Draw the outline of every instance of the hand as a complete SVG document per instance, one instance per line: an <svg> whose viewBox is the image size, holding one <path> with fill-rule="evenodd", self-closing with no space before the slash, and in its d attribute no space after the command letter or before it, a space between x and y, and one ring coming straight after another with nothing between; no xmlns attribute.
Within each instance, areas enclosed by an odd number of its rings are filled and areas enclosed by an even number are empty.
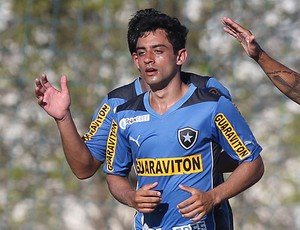
<svg viewBox="0 0 300 230"><path fill-rule="evenodd" d="M183 217L188 218L195 222L201 220L204 216L210 212L214 205L213 199L211 195L207 192L203 192L197 189L182 185L179 185L180 189L184 191L188 192L192 195L190 197L179 204L178 203L177 207L179 210Z"/></svg>
<svg viewBox="0 0 300 230"><path fill-rule="evenodd" d="M250 57L257 61L262 52L262 50L258 43L257 43L253 34L248 30L244 28L240 25L231 19L226 17L222 17L222 22L224 26L224 31L226 32L238 40L241 44L245 51L248 55Z"/></svg>
<svg viewBox="0 0 300 230"><path fill-rule="evenodd" d="M69 91L67 85L67 78L66 76L62 76L60 81L61 87L61 91L59 91L55 88L49 83L45 74L43 74L41 78L42 79L36 78L35 81L36 86L35 90L35 93L38 100L38 104L51 116L55 119L59 121L60 120L64 120L64 119L67 115L69 112L69 107L71 103L71 101Z"/></svg>
<svg viewBox="0 0 300 230"><path fill-rule="evenodd" d="M152 189L156 187L159 184L156 182L152 184L145 185L141 188L139 190L135 191L134 199L133 203L135 204L131 205L138 211L144 213L150 213L155 210L155 209L160 202L161 200L161 192L153 190Z"/></svg>

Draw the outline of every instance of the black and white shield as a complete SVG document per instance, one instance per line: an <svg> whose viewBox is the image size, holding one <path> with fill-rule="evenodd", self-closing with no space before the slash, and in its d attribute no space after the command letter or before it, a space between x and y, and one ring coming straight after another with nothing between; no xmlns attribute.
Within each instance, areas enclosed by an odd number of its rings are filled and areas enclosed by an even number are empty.
<svg viewBox="0 0 300 230"><path fill-rule="evenodd" d="M188 150L189 149L195 144L198 136L198 131L188 127L187 128L179 129L178 132L178 139L180 144L183 148Z"/></svg>

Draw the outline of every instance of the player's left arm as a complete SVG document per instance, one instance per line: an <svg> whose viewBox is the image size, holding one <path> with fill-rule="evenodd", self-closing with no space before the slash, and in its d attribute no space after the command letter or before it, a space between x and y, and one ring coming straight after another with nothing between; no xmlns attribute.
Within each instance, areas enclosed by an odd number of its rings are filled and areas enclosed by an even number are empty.
<svg viewBox="0 0 300 230"><path fill-rule="evenodd" d="M225 183L220 185L208 192L213 197L214 205L219 203L236 195L258 182L263 175L264 171L264 165L260 154L262 150L261 146L257 142L249 126L246 121L233 103L221 96L213 116L212 126L214 131L213 136L216 140L221 145L228 155L239 162L239 165L228 178Z"/></svg>
<svg viewBox="0 0 300 230"><path fill-rule="evenodd" d="M219 156L216 166L217 172L222 173L231 173L238 166L238 162L230 157L223 151L219 154ZM215 78L213 77L211 77L208 81L206 85L206 88L212 93L226 97L228 100L232 100L229 90ZM218 151L220 150L215 150Z"/></svg>
<svg viewBox="0 0 300 230"><path fill-rule="evenodd" d="M213 189L209 191L205 192L199 190L188 186L180 185L180 188L184 191L188 192L192 195L190 197L182 202L178 206L179 211L185 218L189 218L194 221L198 221L200 220L211 211L213 207L219 204L223 201L228 199L242 192L253 185L258 182L263 175L264 171L264 165L261 157L259 155L254 161L241 163L232 173L226 181Z"/></svg>
<svg viewBox="0 0 300 230"><path fill-rule="evenodd" d="M245 120L233 104L228 100L223 97L221 97L212 116L212 139L220 144L223 149L235 160L239 161L239 165L232 173L226 181L213 189L206 192L200 191L194 188L187 187L181 185L181 189L191 193L191 197L190 197L178 205L179 211L186 217L196 221L200 220L205 215L216 205L240 193L253 185L260 180L264 172L264 165L260 153L262 149L256 141L254 136Z"/></svg>

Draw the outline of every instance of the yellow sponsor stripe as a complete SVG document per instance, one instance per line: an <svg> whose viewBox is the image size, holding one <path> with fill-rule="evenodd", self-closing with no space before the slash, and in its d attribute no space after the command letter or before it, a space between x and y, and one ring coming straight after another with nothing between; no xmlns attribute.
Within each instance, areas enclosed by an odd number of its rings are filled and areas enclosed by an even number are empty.
<svg viewBox="0 0 300 230"><path fill-rule="evenodd" d="M203 171L203 167L201 154L193 155L192 156L172 158L160 158L154 159L150 158L136 159L136 171L139 176L165 176L185 174L198 173Z"/></svg>
<svg viewBox="0 0 300 230"><path fill-rule="evenodd" d="M229 121L227 120L226 116L222 113L218 113L215 117L215 119L214 120L217 126L224 136L232 148L241 160L247 157L251 154L250 152L241 140Z"/></svg>
<svg viewBox="0 0 300 230"><path fill-rule="evenodd" d="M98 113L97 118L93 121L91 123L89 128L89 132L85 133L82 138L84 141L91 140L92 136L94 136L98 129L102 126L103 122L105 119L107 115L111 109L111 108L108 104L104 103Z"/></svg>
<svg viewBox="0 0 300 230"><path fill-rule="evenodd" d="M107 169L109 172L113 172L114 171L113 164L114 159L116 151L117 136L118 126L117 124L113 119L112 123L108 138L107 142L106 151L106 165Z"/></svg>

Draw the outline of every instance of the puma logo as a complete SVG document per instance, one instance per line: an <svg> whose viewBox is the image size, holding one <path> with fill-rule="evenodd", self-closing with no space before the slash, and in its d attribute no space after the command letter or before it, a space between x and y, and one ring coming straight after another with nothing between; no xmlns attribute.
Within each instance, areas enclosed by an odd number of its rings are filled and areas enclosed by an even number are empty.
<svg viewBox="0 0 300 230"><path fill-rule="evenodd" d="M140 146L140 145L138 141L140 137L140 134L137 138L137 139L132 138L134 137L129 136L129 140L135 142L139 148Z"/></svg>

